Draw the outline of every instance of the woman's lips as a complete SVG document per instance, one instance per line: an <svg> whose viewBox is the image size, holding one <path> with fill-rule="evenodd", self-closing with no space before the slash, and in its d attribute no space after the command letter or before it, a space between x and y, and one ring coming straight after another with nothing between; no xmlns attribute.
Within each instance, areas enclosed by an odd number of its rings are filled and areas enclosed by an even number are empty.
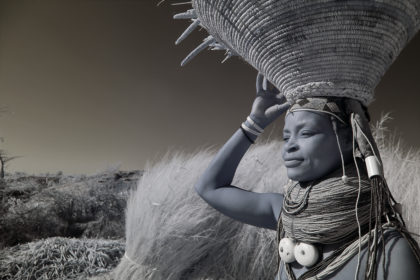
<svg viewBox="0 0 420 280"><path fill-rule="evenodd" d="M290 160L285 160L285 165L288 169L289 168L295 167L301 164L303 160L301 159L288 159Z"/></svg>

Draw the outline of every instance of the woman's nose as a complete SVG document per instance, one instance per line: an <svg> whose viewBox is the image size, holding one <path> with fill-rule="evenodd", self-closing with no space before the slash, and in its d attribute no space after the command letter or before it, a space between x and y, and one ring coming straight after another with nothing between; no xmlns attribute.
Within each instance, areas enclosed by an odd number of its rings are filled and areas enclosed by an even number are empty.
<svg viewBox="0 0 420 280"><path fill-rule="evenodd" d="M298 150L298 145L294 139L292 138L290 138L285 144L284 148L285 152L290 153L295 151Z"/></svg>

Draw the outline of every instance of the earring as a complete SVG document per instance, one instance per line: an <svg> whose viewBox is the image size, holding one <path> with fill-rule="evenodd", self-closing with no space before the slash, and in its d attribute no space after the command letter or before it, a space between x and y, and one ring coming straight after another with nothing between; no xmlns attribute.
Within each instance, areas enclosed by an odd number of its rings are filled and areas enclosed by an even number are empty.
<svg viewBox="0 0 420 280"><path fill-rule="evenodd" d="M345 173L344 160L344 159L340 143L338 135L337 123L336 119L332 116L329 118L331 118L333 129L334 132L336 137L337 143L339 149L342 165L343 175L341 179L345 185L348 181L348 178Z"/></svg>

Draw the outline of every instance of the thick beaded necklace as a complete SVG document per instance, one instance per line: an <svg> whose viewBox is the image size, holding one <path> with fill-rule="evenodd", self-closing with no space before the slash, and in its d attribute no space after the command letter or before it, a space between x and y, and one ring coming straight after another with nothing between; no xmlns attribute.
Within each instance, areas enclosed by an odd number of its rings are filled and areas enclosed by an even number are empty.
<svg viewBox="0 0 420 280"><path fill-rule="evenodd" d="M289 237L283 237L279 243L279 254L281 259L286 263L291 263L295 261L304 266L309 267L315 264L318 260L320 256L318 248L314 245L309 243L301 242L293 238ZM305 189L304 193L301 197L296 199L292 199L292 192L297 185L296 182L292 187L288 188L283 201L284 205L283 209L287 214L295 215L301 212L307 205L310 192L313 186L313 183L309 184Z"/></svg>

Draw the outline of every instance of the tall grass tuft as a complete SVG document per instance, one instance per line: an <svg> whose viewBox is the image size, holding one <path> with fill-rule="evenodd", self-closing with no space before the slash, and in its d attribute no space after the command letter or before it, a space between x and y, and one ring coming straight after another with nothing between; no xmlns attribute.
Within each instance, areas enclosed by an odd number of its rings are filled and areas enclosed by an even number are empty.
<svg viewBox="0 0 420 280"><path fill-rule="evenodd" d="M266 267L274 267L276 262L275 236L273 231L258 228L237 222L219 213L203 201L194 190L194 185L215 154L209 147L193 154L186 154L177 152L167 153L159 163L148 167L139 182L136 190L132 192L128 201L126 217L126 255L114 272L117 279L237 279L238 274L245 273L252 278L273 275ZM241 163L233 180L233 184L254 191L272 191L281 192L287 179L280 158L280 141L256 146L248 151ZM274 157L268 155L274 155L273 151L278 151L278 155Z"/></svg>
<svg viewBox="0 0 420 280"><path fill-rule="evenodd" d="M374 136L380 150L384 166L385 176L391 192L396 200L402 204L402 213L408 229L413 235L417 242L420 243L420 215L418 214L420 211L420 149L405 148L402 140L398 137L396 132L389 132L386 127L386 123L390 118L389 114L384 114L374 127Z"/></svg>

